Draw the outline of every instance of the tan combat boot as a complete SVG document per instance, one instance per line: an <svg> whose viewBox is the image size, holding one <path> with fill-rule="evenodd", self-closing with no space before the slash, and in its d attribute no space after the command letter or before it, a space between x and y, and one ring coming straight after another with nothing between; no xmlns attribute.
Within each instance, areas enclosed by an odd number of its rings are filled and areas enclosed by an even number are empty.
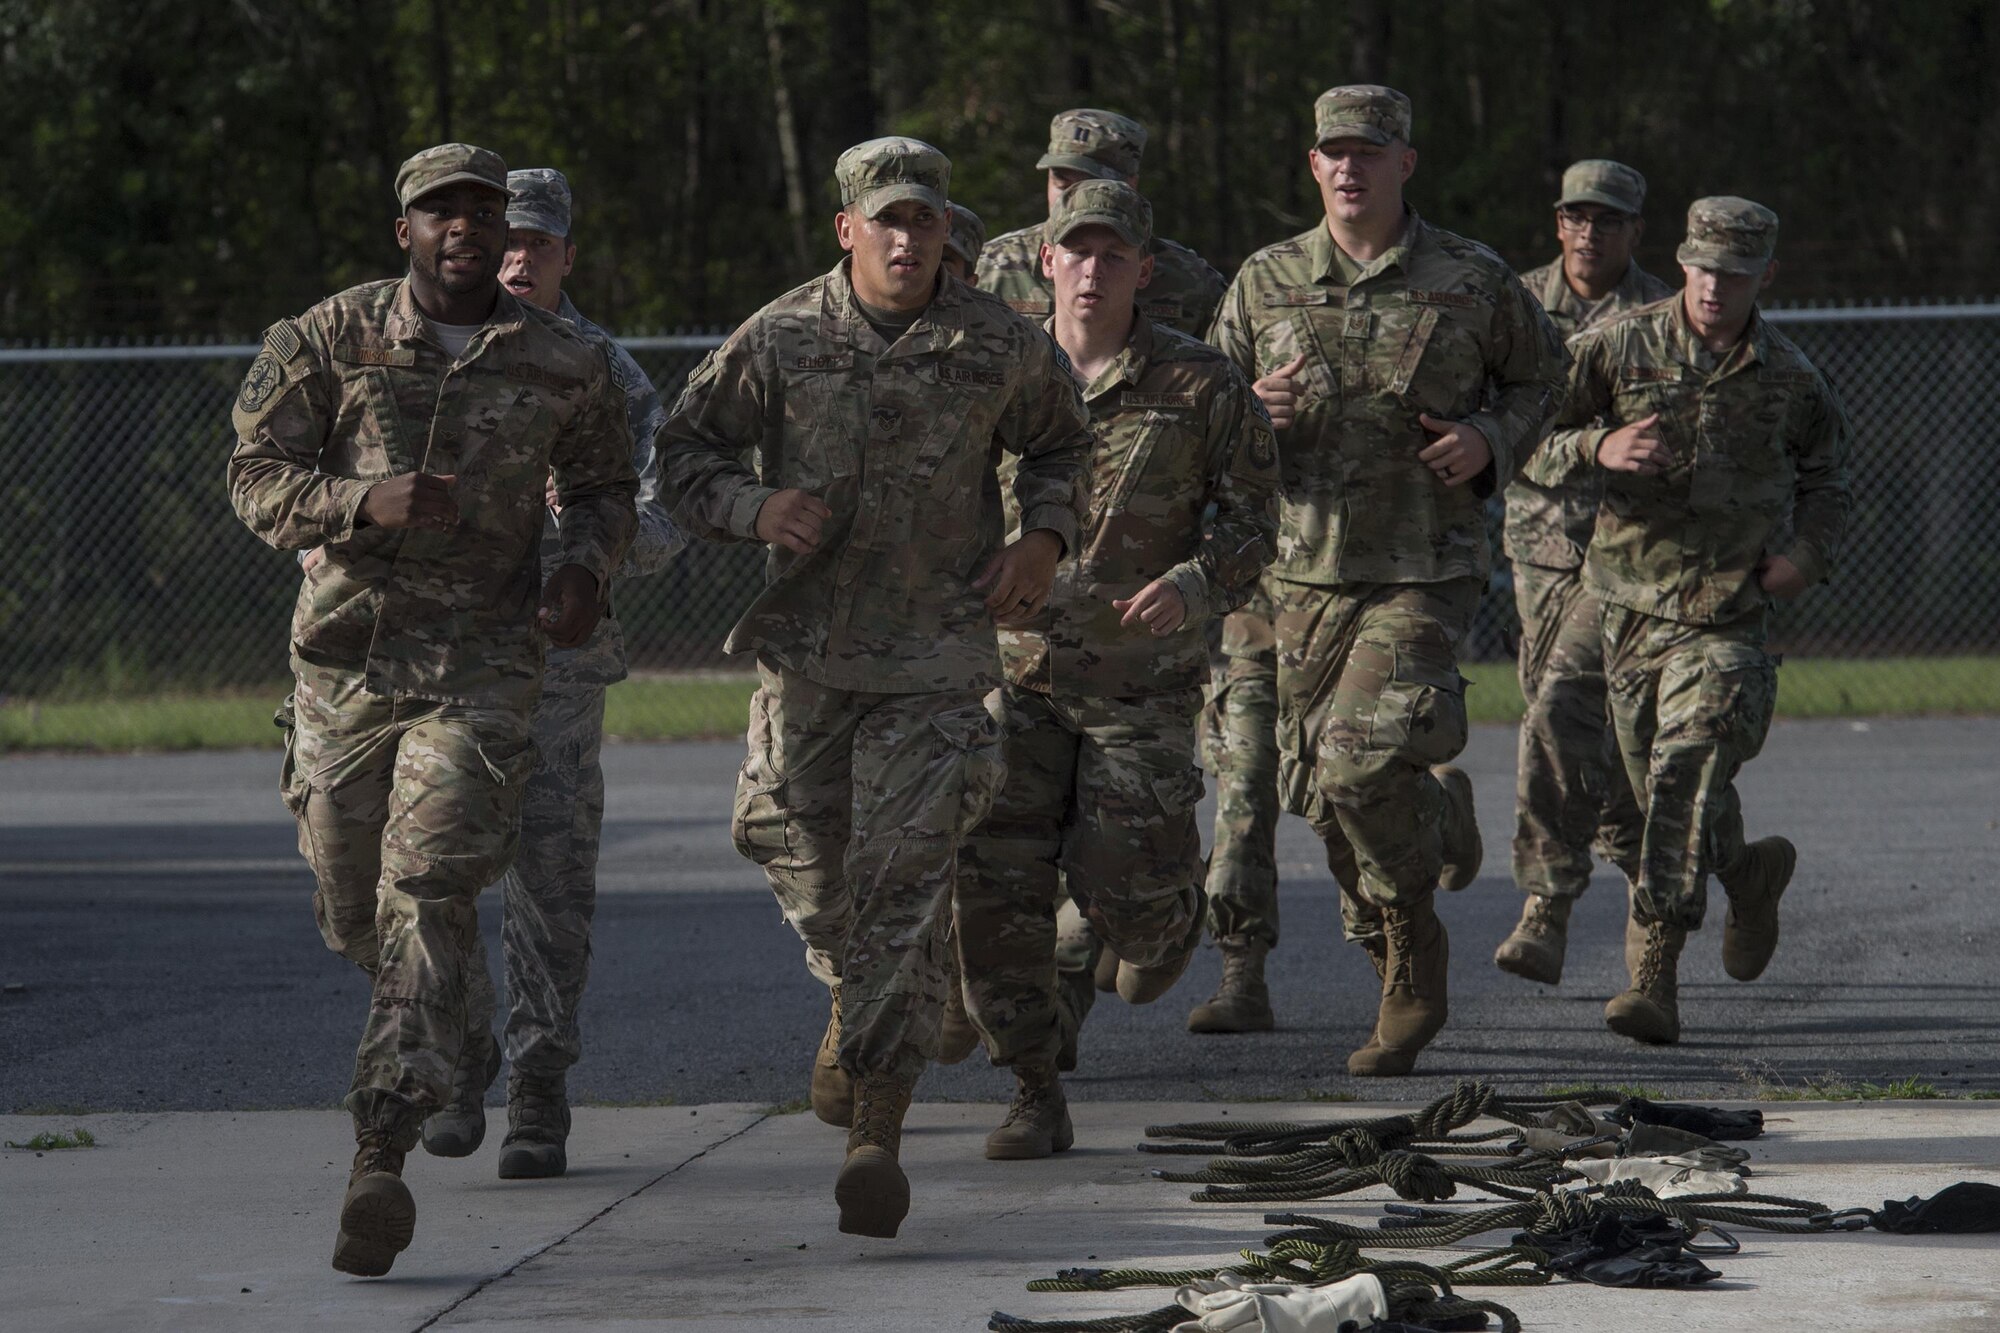
<svg viewBox="0 0 2000 1333"><path fill-rule="evenodd" d="M486 1131L485 1094L499 1073L502 1060L500 1046L489 1029L469 1034L454 1072L449 1100L423 1122L422 1145L429 1154L453 1159L471 1156L481 1146Z"/></svg>
<svg viewBox="0 0 2000 1333"><path fill-rule="evenodd" d="M396 1256L412 1241L416 1212L413 1196L400 1177L407 1152L393 1146L388 1132L372 1130L361 1133L339 1219L339 1231L331 1264L336 1270L358 1276L377 1277L388 1274Z"/></svg>
<svg viewBox="0 0 2000 1333"><path fill-rule="evenodd" d="M1385 906L1382 911L1387 946L1383 969L1383 985L1376 1027L1367 1044L1349 1056L1348 1072L1355 1077L1402 1076L1412 1072L1418 1053L1439 1033L1447 1017L1448 937L1430 898L1413 905Z"/></svg>
<svg viewBox="0 0 2000 1333"><path fill-rule="evenodd" d="M1274 1022L1263 965L1269 946L1261 941L1253 941L1240 946L1222 945L1223 973L1218 989L1210 999L1191 1010L1187 1022L1188 1031L1196 1033L1238 1033L1273 1030Z"/></svg>
<svg viewBox="0 0 2000 1333"><path fill-rule="evenodd" d="M1155 964L1142 966L1120 959L1116 975L1116 992L1128 1003L1136 1005L1149 1003L1161 997L1178 981L1199 945L1205 928L1207 909L1207 895L1200 886L1196 886L1194 907L1185 936L1168 957Z"/></svg>
<svg viewBox="0 0 2000 1333"><path fill-rule="evenodd" d="M815 1115L826 1124L847 1129L852 1123L855 1093L851 1077L837 1062L842 1033L839 986L831 987L831 1012L828 1024L816 1054L811 1077L810 1099Z"/></svg>
<svg viewBox="0 0 2000 1333"><path fill-rule="evenodd" d="M1075 1137L1057 1072L1049 1066L1022 1065L1015 1068L1018 1090L1002 1124L986 1137L984 1153L989 1160L1027 1160L1043 1158L1070 1149Z"/></svg>
<svg viewBox="0 0 2000 1333"><path fill-rule="evenodd" d="M1560 983L1566 948L1566 926L1573 904L1571 899L1529 893L1518 924L1496 950L1493 960L1501 970L1530 980L1552 985Z"/></svg>
<svg viewBox="0 0 2000 1333"><path fill-rule="evenodd" d="M1439 886L1449 891L1458 891L1474 882L1483 863L1483 841L1477 824L1470 777L1453 765L1438 765L1429 770L1442 789L1441 839L1443 848L1443 863L1440 871Z"/></svg>
<svg viewBox="0 0 2000 1333"><path fill-rule="evenodd" d="M881 1074L863 1074L854 1080L853 1114L845 1161L837 1179L835 1195L839 1211L840 1232L893 1239L909 1210L910 1196L908 1181L898 1162L902 1126L916 1080Z"/></svg>
<svg viewBox="0 0 2000 1333"><path fill-rule="evenodd" d="M980 1035L969 1019L962 980L954 969L949 979L941 1021L937 1063L951 1065L964 1062L980 1044Z"/></svg>
<svg viewBox="0 0 2000 1333"><path fill-rule="evenodd" d="M508 1180L554 1178L566 1174L566 1140L572 1125L564 1075L549 1080L516 1073L510 1077L507 1103L509 1130L503 1141L498 1168L499 1178Z"/></svg>
<svg viewBox="0 0 2000 1333"><path fill-rule="evenodd" d="M1640 926L1640 946L1635 966L1631 967L1631 988L1610 1000L1605 1009L1605 1023L1610 1030L1637 1041L1652 1044L1673 1044L1680 1035L1677 1005L1677 964L1688 933L1682 928L1657 922ZM1628 927L1628 965L1632 964L1632 930Z"/></svg>
<svg viewBox="0 0 2000 1333"><path fill-rule="evenodd" d="M1775 951L1779 936L1778 903L1796 868L1797 850L1788 839L1773 835L1748 844L1745 859L1728 874L1719 876L1729 900L1722 938L1722 957L1726 972L1734 979L1747 982L1761 976Z"/></svg>

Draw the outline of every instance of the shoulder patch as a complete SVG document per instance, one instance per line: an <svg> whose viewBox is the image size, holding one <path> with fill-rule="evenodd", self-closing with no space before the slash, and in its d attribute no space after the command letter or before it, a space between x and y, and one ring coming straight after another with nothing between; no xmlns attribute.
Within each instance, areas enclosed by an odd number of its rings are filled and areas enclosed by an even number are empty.
<svg viewBox="0 0 2000 1333"><path fill-rule="evenodd" d="M1277 465L1277 457L1274 431L1267 419L1260 416L1252 417L1247 451L1250 461L1257 469L1268 471Z"/></svg>
<svg viewBox="0 0 2000 1333"><path fill-rule="evenodd" d="M1065 351L1053 337L1049 336L1047 340L1052 351L1055 366L1074 382L1075 373L1073 364Z"/></svg>
<svg viewBox="0 0 2000 1333"><path fill-rule="evenodd" d="M1198 393L1193 391L1144 393L1127 390L1121 396L1121 406L1130 409L1194 409L1198 404Z"/></svg>
<svg viewBox="0 0 2000 1333"><path fill-rule="evenodd" d="M259 352L246 375L239 391L237 406L242 412L252 414L259 412L269 403L283 381L279 362L268 348Z"/></svg>
<svg viewBox="0 0 2000 1333"><path fill-rule="evenodd" d="M264 344L279 361L290 361L298 355L303 347L303 341L297 325L292 319L283 319L268 327L263 336Z"/></svg>

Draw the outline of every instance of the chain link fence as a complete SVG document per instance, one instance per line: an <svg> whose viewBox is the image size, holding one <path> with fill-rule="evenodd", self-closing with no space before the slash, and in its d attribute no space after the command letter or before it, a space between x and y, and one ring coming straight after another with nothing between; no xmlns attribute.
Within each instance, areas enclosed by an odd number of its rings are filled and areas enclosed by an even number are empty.
<svg viewBox="0 0 2000 1333"><path fill-rule="evenodd" d="M255 345L0 347L0 705L224 692L279 693L286 676L286 630L299 575L292 557L263 547L235 520L222 489L233 397ZM2000 710L2000 449L2000 304L1774 310L1770 315L1836 383L1857 425L1854 521L1838 578L1780 613L1774 645L1790 657L1782 706L1793 712L1956 712ZM663 574L622 584L617 601L638 683L613 692L614 728L649 736L735 730L743 664L727 662L719 645L763 577L760 550L697 544ZM686 333L625 342L668 399L719 334ZM1486 625L1503 627L1511 614L1505 576L1496 577ZM1504 632L1480 635L1478 657L1503 658Z"/></svg>

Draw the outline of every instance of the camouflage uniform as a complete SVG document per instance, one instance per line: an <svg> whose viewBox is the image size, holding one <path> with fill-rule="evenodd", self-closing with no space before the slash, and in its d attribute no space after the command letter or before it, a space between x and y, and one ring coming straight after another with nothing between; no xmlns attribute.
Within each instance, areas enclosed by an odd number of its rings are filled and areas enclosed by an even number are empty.
<svg viewBox="0 0 2000 1333"><path fill-rule="evenodd" d="M975 273L985 243L985 225L978 215L963 205L952 202L947 250L954 253L966 264L968 273Z"/></svg>
<svg viewBox="0 0 2000 1333"><path fill-rule="evenodd" d="M914 1078L934 1052L945 978L942 930L961 841L984 814L1000 781L999 719L984 697L1000 682L995 627L973 582L1001 545L1004 528L997 462L1003 450L1021 460L1012 485L1023 530L1050 529L1074 550L1079 518L1079 479L1089 451L1086 414L1060 353L1046 335L990 297L942 274L932 303L893 346L886 346L861 312L844 262L757 312L698 368L658 439L675 517L691 534L712 540L754 541L758 509L779 488L805 488L834 510L812 555L772 546L766 586L730 634L727 650L757 654L760 674L733 819L737 849L764 867L787 920L807 943L808 969L840 994L840 1066L848 1072ZM868 213L892 190L915 191L942 212L949 164L930 146L893 138L850 149L841 166L844 197Z"/></svg>
<svg viewBox="0 0 2000 1333"><path fill-rule="evenodd" d="M374 975L374 996L347 1103L360 1129L386 1130L404 1146L415 1140L419 1119L445 1101L465 1030L468 993L483 978L474 899L512 860L521 798L535 759L529 717L542 685L543 645L534 626L544 485L552 467L565 508L561 559L607 581L634 529L632 447L603 351L559 319L500 292L493 313L455 364L445 355L402 279L357 286L270 330L235 402L236 445L228 467L231 498L245 524L277 549L326 548L301 589L291 631L296 707L281 786L317 880L314 909L327 944ZM361 501L375 482L415 470L455 475L461 524L453 533L356 526Z"/></svg>
<svg viewBox="0 0 2000 1333"><path fill-rule="evenodd" d="M1212 339L1253 379L1306 354L1299 413L1279 442L1284 475L1277 558L1270 571L1277 649L1281 800L1286 810L1305 816L1324 839L1337 875L1354 856L1360 872L1358 890L1344 895L1349 938L1373 936L1379 906L1428 899L1440 870L1439 787L1428 768L1456 756L1465 739L1464 683L1454 665L1487 573L1488 549L1479 485L1510 478L1535 441L1561 374L1562 351L1547 321L1504 263L1488 249L1428 225L1410 211L1399 243L1349 278L1325 224L1250 256L1226 295ZM1492 472L1481 481L1448 490L1416 456L1426 443L1418 412L1476 424L1493 448Z"/></svg>
<svg viewBox="0 0 2000 1333"><path fill-rule="evenodd" d="M1521 624L1518 669L1526 710L1520 726L1513 875L1520 888L1530 894L1574 900L1589 884L1591 847L1634 879L1643 824L1610 735L1598 604L1580 578L1603 487L1593 472L1573 474L1560 487L1545 487L1526 476L1506 488L1505 550L1512 562L1515 598ZM1671 288L1633 263L1616 288L1600 301L1586 301L1569 285L1560 259L1521 276L1563 338L1669 295ZM1644 200L1644 177L1622 164L1593 160L1575 164L1566 172L1559 207L1582 202L1601 204L1637 217Z"/></svg>
<svg viewBox="0 0 2000 1333"><path fill-rule="evenodd" d="M1278 458L1267 416L1239 371L1213 349L1136 314L1124 352L1084 390L1092 415L1091 500L1077 558L1059 572L1049 602L1028 625L1002 630L1005 781L988 819L968 842L955 908L956 936L970 1012L996 1065L1052 1062L1061 1043L1055 996L1056 905L1064 890L1108 931L1105 943L1135 967L1158 967L1186 945L1199 909L1200 841L1194 817L1202 786L1194 761L1196 719L1206 672L1207 623L1241 602L1270 558ZM1127 187L1088 182L1065 193L1058 222L1066 230L1110 216L1139 243L1151 219L1142 199ZM1186 603L1186 620L1169 636L1125 625L1113 599L1128 598L1157 577L1174 582Z"/></svg>
<svg viewBox="0 0 2000 1333"><path fill-rule="evenodd" d="M1604 661L1619 749L1646 818L1633 919L1693 930L1703 921L1708 873L1727 875L1744 856L1743 824L1733 777L1762 747L1776 696L1776 663L1763 649L1770 601L1754 571L1764 554L1786 554L1811 584L1827 579L1840 550L1851 505L1847 463L1852 428L1831 386L1793 344L1755 312L1740 344L1718 360L1695 337L1678 295L1583 334L1573 342L1569 394L1530 473L1546 485L1560 485L1576 472L1599 472L1605 496L1583 572L1586 584L1603 605ZM1761 272L1775 238L1776 217L1746 200L1698 201L1681 262ZM1659 476L1607 471L1597 465L1597 452L1609 430L1654 414L1675 462Z"/></svg>
<svg viewBox="0 0 2000 1333"><path fill-rule="evenodd" d="M1206 880L1209 934L1222 947L1275 946L1279 935L1275 841L1278 818L1277 667L1276 637L1268 588L1261 584L1244 606L1222 620L1218 649L1212 656L1212 693L1203 715L1203 763L1216 787L1216 813Z"/></svg>
<svg viewBox="0 0 2000 1333"><path fill-rule="evenodd" d="M1111 112L1080 109L1061 113L1052 120L1049 150L1037 163L1037 170L1066 169L1129 182L1137 177L1148 132L1136 122ZM1155 235L1146 244L1155 264L1150 282L1139 292L1139 308L1155 325L1165 325L1199 339L1206 333L1225 286L1223 277L1191 249ZM977 285L1001 298L1013 309L1040 322L1053 312L1053 285L1042 273L1040 254L1047 224L1038 222L987 241L978 259Z"/></svg>

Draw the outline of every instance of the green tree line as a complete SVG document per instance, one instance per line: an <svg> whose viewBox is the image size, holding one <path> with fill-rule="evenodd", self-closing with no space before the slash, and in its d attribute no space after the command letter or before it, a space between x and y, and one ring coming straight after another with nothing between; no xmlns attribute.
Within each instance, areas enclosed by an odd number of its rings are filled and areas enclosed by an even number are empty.
<svg viewBox="0 0 2000 1333"><path fill-rule="evenodd" d="M392 185L398 162L425 144L459 138L499 149L511 164L561 166L575 183L582 259L572 290L592 317L623 330L727 324L833 259L831 161L844 146L879 133L909 132L941 145L955 160L954 194L998 231L1035 220L1043 209L1035 162L1055 110L1097 104L1141 118L1153 133L1143 181L1162 229L1230 271L1250 250L1303 228L1318 210L1304 162L1313 96L1341 81L1388 81L1414 98L1420 163L1410 196L1423 213L1529 266L1554 252L1549 207L1561 168L1577 156L1617 156L1650 177L1648 262L1668 272L1687 201L1703 193L1744 193L1781 212L1784 297L1960 296L2000 291L2000 8L1988 0L1422 0L282 0L0 0L0 139L8 159L0 206L0 337L246 333L349 283L398 271Z"/></svg>

